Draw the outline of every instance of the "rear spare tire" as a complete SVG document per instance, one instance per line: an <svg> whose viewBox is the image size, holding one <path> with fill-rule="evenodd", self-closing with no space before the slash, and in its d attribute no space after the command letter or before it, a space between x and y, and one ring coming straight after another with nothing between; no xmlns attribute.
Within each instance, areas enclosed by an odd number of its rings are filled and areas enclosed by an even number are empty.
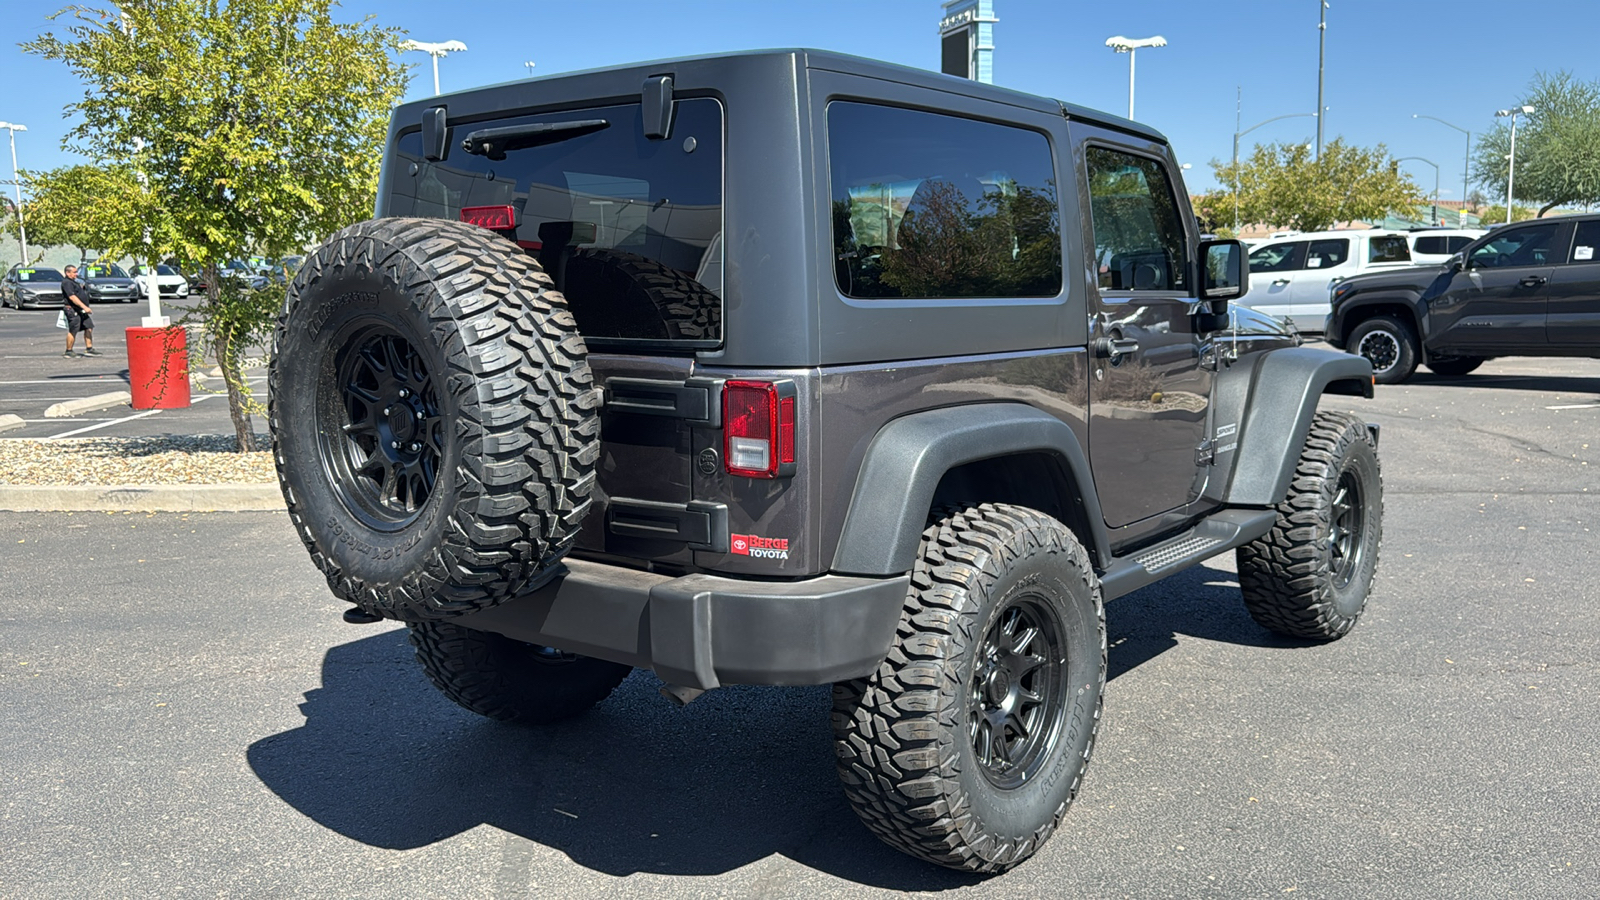
<svg viewBox="0 0 1600 900"><path fill-rule="evenodd" d="M636 254L613 250L588 248L577 251L565 265L563 291L570 296L574 318L591 334L623 338L684 341L720 339L721 299L693 278L666 265Z"/></svg>
<svg viewBox="0 0 1600 900"><path fill-rule="evenodd" d="M593 388L584 344L560 295L539 266L516 246L473 225L445 220L390 218L359 223L332 235L306 262L290 286L269 376L269 416L276 467L291 520L335 594L374 614L410 621L439 619L491 606L543 580L569 548L587 511L598 450L598 392Z"/></svg>

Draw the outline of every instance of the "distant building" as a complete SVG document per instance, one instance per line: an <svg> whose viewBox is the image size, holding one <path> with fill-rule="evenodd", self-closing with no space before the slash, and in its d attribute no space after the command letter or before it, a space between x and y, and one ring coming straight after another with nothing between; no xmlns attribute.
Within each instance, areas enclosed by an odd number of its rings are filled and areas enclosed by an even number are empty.
<svg viewBox="0 0 1600 900"><path fill-rule="evenodd" d="M998 21L993 12L993 0L949 0L941 5L944 13L939 25L941 40L941 72L985 83L993 83L993 24Z"/></svg>

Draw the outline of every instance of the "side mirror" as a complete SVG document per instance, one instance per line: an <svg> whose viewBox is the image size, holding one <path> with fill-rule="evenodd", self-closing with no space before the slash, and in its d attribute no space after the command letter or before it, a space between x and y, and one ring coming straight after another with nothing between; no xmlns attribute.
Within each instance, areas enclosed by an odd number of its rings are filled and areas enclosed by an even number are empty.
<svg viewBox="0 0 1600 900"><path fill-rule="evenodd" d="M1199 246L1199 299L1211 303L1213 313L1225 312L1229 301L1244 296L1248 291L1249 273L1244 245L1239 240L1219 240L1215 241L1202 241Z"/></svg>
<svg viewBox="0 0 1600 900"><path fill-rule="evenodd" d="M1455 253L1447 262L1447 266L1452 273L1461 271L1465 266L1466 259L1464 251Z"/></svg>

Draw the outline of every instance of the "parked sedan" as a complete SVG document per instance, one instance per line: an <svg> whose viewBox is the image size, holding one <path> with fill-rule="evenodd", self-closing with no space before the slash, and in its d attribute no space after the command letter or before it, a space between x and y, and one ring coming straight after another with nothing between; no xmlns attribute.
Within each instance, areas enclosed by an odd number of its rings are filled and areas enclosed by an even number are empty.
<svg viewBox="0 0 1600 900"><path fill-rule="evenodd" d="M160 297L164 299L176 298L180 299L188 297L190 290L190 283L176 268L163 264L156 264L155 271L157 284ZM146 271L143 266L134 266L130 273L135 279L135 294L137 298L144 299L144 279Z"/></svg>
<svg viewBox="0 0 1600 900"><path fill-rule="evenodd" d="M83 266L81 272L86 288L87 299L92 303L99 302L133 302L136 298L134 292L134 282L119 265L100 262L90 262Z"/></svg>
<svg viewBox="0 0 1600 900"><path fill-rule="evenodd" d="M0 307L10 306L18 309L35 308L42 306L60 306L63 302L60 288L65 276L57 269L42 267L25 267L14 264L0 284Z"/></svg>

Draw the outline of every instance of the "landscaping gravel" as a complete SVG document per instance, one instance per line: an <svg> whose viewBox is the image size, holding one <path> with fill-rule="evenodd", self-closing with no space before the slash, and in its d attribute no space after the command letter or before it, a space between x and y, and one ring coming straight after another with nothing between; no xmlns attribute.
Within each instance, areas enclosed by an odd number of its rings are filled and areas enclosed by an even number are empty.
<svg viewBox="0 0 1600 900"><path fill-rule="evenodd" d="M276 480L271 454L266 451L239 453L234 435L167 435L139 437L108 437L53 440L0 439L0 485L177 485L200 484L273 484ZM267 434L256 434L258 446L268 446Z"/></svg>

